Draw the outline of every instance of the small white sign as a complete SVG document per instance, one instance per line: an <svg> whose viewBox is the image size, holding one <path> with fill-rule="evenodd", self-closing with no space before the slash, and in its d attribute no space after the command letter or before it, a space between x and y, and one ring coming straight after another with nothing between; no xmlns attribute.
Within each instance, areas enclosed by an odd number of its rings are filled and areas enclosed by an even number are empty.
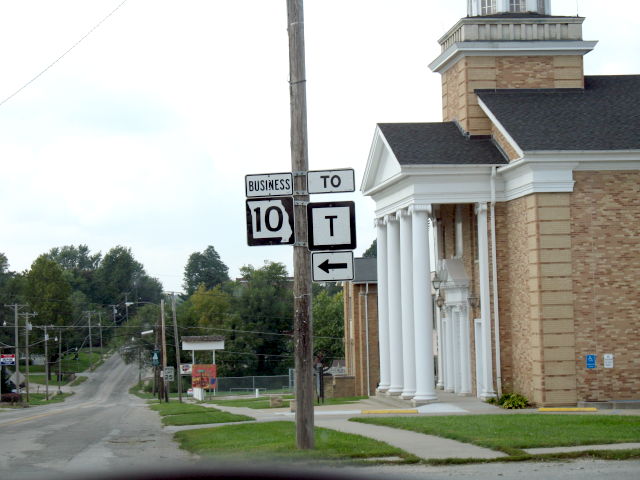
<svg viewBox="0 0 640 480"><path fill-rule="evenodd" d="M604 368L614 368L614 355L612 354L605 354L603 355L604 359Z"/></svg>
<svg viewBox="0 0 640 480"><path fill-rule="evenodd" d="M353 264L353 252L350 251L346 252L312 252L312 277L313 281L335 281L352 280L354 271Z"/></svg>
<svg viewBox="0 0 640 480"><path fill-rule="evenodd" d="M180 374L183 375L192 375L192 364L181 364L180 367Z"/></svg>
<svg viewBox="0 0 640 480"><path fill-rule="evenodd" d="M355 192L355 174L353 169L337 169L339 170L309 171L307 177L308 194L312 194L348 192Z"/></svg>
<svg viewBox="0 0 640 480"><path fill-rule="evenodd" d="M269 197L288 196L293 195L293 177L291 172L283 173L259 174L245 175L245 189L247 197Z"/></svg>
<svg viewBox="0 0 640 480"><path fill-rule="evenodd" d="M348 201L346 202L329 202L311 203L307 206L308 226L308 248L313 251L322 250L351 250L356 248L355 215L355 206L354 202Z"/></svg>
<svg viewBox="0 0 640 480"><path fill-rule="evenodd" d="M174 370L175 370L173 366L166 366L164 372L164 377L163 375L164 380L169 381L174 381Z"/></svg>

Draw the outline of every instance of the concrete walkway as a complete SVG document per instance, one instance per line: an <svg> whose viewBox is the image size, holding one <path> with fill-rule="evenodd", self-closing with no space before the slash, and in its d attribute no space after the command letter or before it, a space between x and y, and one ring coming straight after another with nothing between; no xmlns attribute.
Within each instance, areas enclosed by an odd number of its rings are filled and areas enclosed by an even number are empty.
<svg viewBox="0 0 640 480"><path fill-rule="evenodd" d="M438 392L439 402L414 408L405 401L390 397L371 397L352 404L319 406L314 409L314 425L320 427L363 436L384 442L426 460L451 458L464 459L497 459L508 457L505 453L445 438L398 429L349 421L350 418L358 416L425 416L484 414L505 415L514 414L537 413L543 415L556 413L541 413L535 409L507 410L491 405L471 397L460 397L442 392ZM255 418L257 422L280 421L293 421L296 415L287 408L258 410L244 407L231 407L212 404L202 404L232 413L245 415ZM590 445L571 447L542 448L524 450L532 455L551 453L593 450L615 450L640 448L640 442L626 444ZM222 424L178 427L165 427L166 431L172 432L202 428L211 428ZM625 415L640 414L640 411L627 410L619 413ZM616 414L616 411L608 410L605 414ZM604 414L600 411L591 415Z"/></svg>

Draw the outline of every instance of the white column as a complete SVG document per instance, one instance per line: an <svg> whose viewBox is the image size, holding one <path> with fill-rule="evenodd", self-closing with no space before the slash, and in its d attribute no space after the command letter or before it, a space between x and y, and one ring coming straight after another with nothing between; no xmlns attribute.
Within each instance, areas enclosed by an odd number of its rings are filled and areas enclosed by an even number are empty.
<svg viewBox="0 0 640 480"><path fill-rule="evenodd" d="M388 277L387 268L388 264L387 251L387 227L383 218L377 218L375 222L377 233L377 255L378 323L379 351L380 359L380 374L378 389L379 392L386 392L390 385L390 354L389 331L388 292Z"/></svg>
<svg viewBox="0 0 640 480"><path fill-rule="evenodd" d="M443 312L445 316L444 322L445 336L445 363L446 361L445 370L445 391L450 392L454 392L455 376L453 365L453 355L454 347L452 322L453 324L452 312L450 308L445 306Z"/></svg>
<svg viewBox="0 0 640 480"><path fill-rule="evenodd" d="M452 368L454 377L453 378L453 390L456 394L460 392L460 382L461 378L460 371L460 345L459 322L459 309L457 306L450 309L450 318L449 320L452 326L452 343L453 347L452 352Z"/></svg>
<svg viewBox="0 0 640 480"><path fill-rule="evenodd" d="M480 305L482 324L483 362L482 361L484 383L480 398L485 399L495 397L495 392L493 388L493 374L491 334L489 271L488 235L487 212L487 203L478 203L476 208L478 231L478 256L480 288Z"/></svg>
<svg viewBox="0 0 640 480"><path fill-rule="evenodd" d="M460 388L457 394L464 395L470 395L470 359L469 352L470 344L469 339L468 316L468 310L465 306L461 306L458 318L459 322L460 348Z"/></svg>
<svg viewBox="0 0 640 480"><path fill-rule="evenodd" d="M444 344L442 320L442 313L439 307L436 311L437 350L437 360L438 370L437 389L444 389L444 377L445 373L444 350L445 352ZM435 270L438 270L440 262L439 255L438 226L435 217L431 217L432 234L434 239L434 248ZM436 291L436 295L440 294Z"/></svg>
<svg viewBox="0 0 640 480"><path fill-rule="evenodd" d="M402 337L403 373L403 390L400 398L410 400L416 393L416 363L414 334L413 273L412 219L409 210L401 210L397 214L400 224L400 238L401 280Z"/></svg>
<svg viewBox="0 0 640 480"><path fill-rule="evenodd" d="M416 392L413 398L414 404L422 404L437 401L435 390L433 343L433 310L431 290L431 274L428 231L428 207L415 205L411 209L413 245L413 300L416 382Z"/></svg>
<svg viewBox="0 0 640 480"><path fill-rule="evenodd" d="M388 270L388 292L389 324L390 356L390 386L386 393L389 395L400 395L403 390L402 327L401 294L400 251L400 240L399 223L395 215L389 215L386 217L387 223L387 248Z"/></svg>

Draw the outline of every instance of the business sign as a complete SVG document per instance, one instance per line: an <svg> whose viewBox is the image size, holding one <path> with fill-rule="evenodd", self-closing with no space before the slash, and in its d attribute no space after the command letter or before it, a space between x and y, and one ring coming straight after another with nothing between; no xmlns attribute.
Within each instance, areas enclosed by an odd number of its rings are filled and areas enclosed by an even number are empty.
<svg viewBox="0 0 640 480"><path fill-rule="evenodd" d="M180 367L180 375L191 375L192 373L192 364L181 364Z"/></svg>
<svg viewBox="0 0 640 480"><path fill-rule="evenodd" d="M353 169L339 169L337 170L309 171L307 175L307 188L309 194L336 193L343 192L355 192L355 174Z"/></svg>
<svg viewBox="0 0 640 480"><path fill-rule="evenodd" d="M270 197L289 196L293 195L293 177L291 172L285 173L261 174L245 175L245 189L247 197Z"/></svg>
<svg viewBox="0 0 640 480"><path fill-rule="evenodd" d="M354 276L353 259L353 251L347 251L345 252L312 252L312 277L313 281L337 281L352 280Z"/></svg>
<svg viewBox="0 0 640 480"><path fill-rule="evenodd" d="M355 203L351 201L343 202L327 202L311 203L307 205L308 227L308 248L313 251L326 250L351 250L356 248Z"/></svg>
<svg viewBox="0 0 640 480"><path fill-rule="evenodd" d="M591 355L586 355L586 368L589 369L595 369L596 367L597 359L597 355L593 354L589 354Z"/></svg>
<svg viewBox="0 0 640 480"><path fill-rule="evenodd" d="M217 377L217 368L215 364L194 364L192 370L192 388L212 389L216 389Z"/></svg>
<svg viewBox="0 0 640 480"><path fill-rule="evenodd" d="M290 245L294 243L294 206L292 197L284 197L280 198L259 198L246 200L247 241L249 246L280 245Z"/></svg>
<svg viewBox="0 0 640 480"><path fill-rule="evenodd" d="M16 358L15 354L0 354L0 366L16 365Z"/></svg>

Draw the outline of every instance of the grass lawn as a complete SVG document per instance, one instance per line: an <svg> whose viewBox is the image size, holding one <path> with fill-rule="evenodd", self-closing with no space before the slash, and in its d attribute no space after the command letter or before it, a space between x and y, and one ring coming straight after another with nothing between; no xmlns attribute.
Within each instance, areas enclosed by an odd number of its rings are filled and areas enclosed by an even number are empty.
<svg viewBox="0 0 640 480"><path fill-rule="evenodd" d="M571 414L566 415L518 414L516 415L467 415L461 416L358 418L350 419L353 421L404 429L422 433L444 437L498 450L517 455L521 449L531 448L640 442L640 416L604 416Z"/></svg>
<svg viewBox="0 0 640 480"><path fill-rule="evenodd" d="M83 376L79 375L81 376L77 376L75 380L69 385L71 386L77 386L85 382L88 378L87 376Z"/></svg>
<svg viewBox="0 0 640 480"><path fill-rule="evenodd" d="M191 404L181 403L157 403L150 406L152 410L156 411L163 417L162 420L163 425L175 425L179 426L234 422L249 421L255 418L242 415L237 415L221 411L213 408L209 408Z"/></svg>
<svg viewBox="0 0 640 480"><path fill-rule="evenodd" d="M239 407L246 407L254 409L283 408L281 407L270 407L269 397L261 397L257 398L235 399L230 400L218 399L210 399L206 402L222 406ZM320 404L318 402L314 402L315 405L337 405L353 403L369 397L343 397L341 398L331 398L325 399L324 403ZM289 401L294 399L294 395L283 396L284 403L284 407L289 407Z"/></svg>
<svg viewBox="0 0 640 480"><path fill-rule="evenodd" d="M33 383L42 385L46 385L46 374L30 374L29 379L30 383ZM68 382L68 376L63 376L62 382L58 382L56 374L52 374L49 381L49 386L56 385L54 386L61 385L66 385Z"/></svg>
<svg viewBox="0 0 640 480"><path fill-rule="evenodd" d="M262 460L284 459L353 460L370 458L401 457L401 463L418 462L417 458L401 450L378 441L356 435L348 434L321 428L315 428L315 449L303 451L296 449L294 422L281 421L277 422L256 423L240 425L230 425L213 428L176 432L175 438L183 449L202 455L214 455L233 459L239 457L243 459L250 458Z"/></svg>
<svg viewBox="0 0 640 480"><path fill-rule="evenodd" d="M31 406L46 405L52 403L59 403L64 402L66 398L72 395L72 393L64 393L58 394L54 391L50 391L49 399L48 403L45 399L45 393L30 393L29 397L30 397L29 405ZM25 401L26 401L26 395L22 394Z"/></svg>

